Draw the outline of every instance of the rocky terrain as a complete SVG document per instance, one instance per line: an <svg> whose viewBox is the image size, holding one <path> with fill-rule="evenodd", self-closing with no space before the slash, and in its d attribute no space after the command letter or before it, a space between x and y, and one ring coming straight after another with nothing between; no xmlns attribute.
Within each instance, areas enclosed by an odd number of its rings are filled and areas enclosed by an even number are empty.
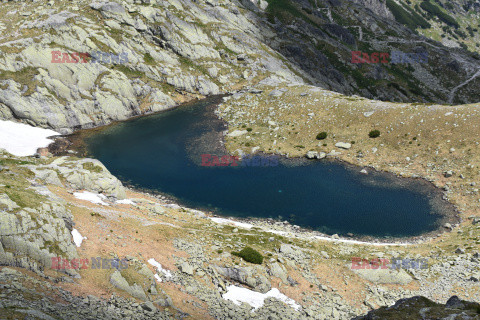
<svg viewBox="0 0 480 320"><path fill-rule="evenodd" d="M273 50L264 45L260 23L251 17L247 11L229 3L162 2L104 2L78 1L73 4L69 1L51 2L9 2L1 6L0 69L0 114L3 119L20 119L38 126L53 128L63 133L69 133L76 129L92 127L137 115L167 109L187 100L228 91L269 78L267 81L303 81L288 66L287 62ZM91 55L97 52L127 55L126 61L115 61L110 58L93 63ZM63 59L63 53L87 53L91 56L77 62L70 58ZM52 51L60 51L61 63L53 63Z"/></svg>
<svg viewBox="0 0 480 320"><path fill-rule="evenodd" d="M421 1L395 2L409 12L408 20L388 1L245 1L133 0L113 2L53 0L49 1L3 1L0 11L0 118L52 129L63 134L174 107L180 103L211 95L229 93L216 112L229 126L224 139L229 152L240 156L258 151L316 159L331 158L359 165L363 171L382 170L410 177L422 177L444 190L446 199L458 208L459 224L446 224L436 235L401 243L368 243L298 231L297 227L281 221L235 221L214 219L207 213L175 205L162 198L126 188L99 161L71 156L56 157L41 149L36 156L20 157L0 150L0 318L13 319L347 319L404 319L409 311L412 319L456 316L478 318L478 305L452 298L479 302L480 205L477 186L480 177L478 79L480 62L476 53L478 5L471 1L434 1L457 22L428 15ZM349 63L352 49L366 52L399 50L409 52L427 50L430 63L424 66L358 65ZM368 259L428 259L428 268L353 269L352 258ZM235 254L250 246L263 257L263 263L253 264ZM426 28L412 26L413 9L430 24L429 28L418 17L414 18ZM380 136L371 139L368 132L379 129ZM327 132L326 139L316 140L319 132ZM441 103L470 103L452 107ZM122 62L109 54L127 57Z"/></svg>
<svg viewBox="0 0 480 320"><path fill-rule="evenodd" d="M171 204L160 198L128 190L96 160L70 157L16 157L4 152L1 159L0 262L4 266L0 272L1 315L6 318L27 314L42 319L88 319L121 317L127 319L139 318L244 319L254 316L260 319L349 319L381 306L389 306L399 299L419 295L444 304L453 294L475 301L479 294L478 226L470 221L456 231L409 244L371 244L336 238L317 239L314 233L299 233L295 227L281 222L262 222L238 223L227 220L212 220L205 213ZM354 269L351 262L354 257L428 259L428 269ZM260 307L232 302L226 298L233 286L262 294L278 291L301 306L297 309L274 298L265 299ZM264 257L264 262L257 266L231 254L247 246L252 247ZM128 268L94 267L94 258L109 259L126 259ZM73 264L64 264L64 259L70 261L88 259L87 268L75 268ZM62 258L60 270L53 261L56 257Z"/></svg>
<svg viewBox="0 0 480 320"><path fill-rule="evenodd" d="M387 1L366 1L328 0L315 2L278 0L253 2L203 1L129 1L118 2L66 1L7 1L0 9L0 118L5 119L18 119L37 126L53 128L64 134L76 129L93 127L137 115L171 108L181 102L208 95L230 92L245 87L253 87L257 84L301 83L306 82L339 92L383 100L408 102L465 103L475 102L480 64L479 55L454 46L456 39L437 40L446 23L433 21L429 29L406 26L393 15ZM351 64L351 51L391 53L394 49L408 53L423 52L428 54L428 64ZM453 7L457 15L470 17L460 28L477 30L474 22L479 8L467 1ZM473 31L464 38L479 43ZM124 55L125 60L112 59L109 54ZM82 59L65 56L73 53L83 54Z"/></svg>
<svg viewBox="0 0 480 320"><path fill-rule="evenodd" d="M462 27L452 28L434 17L429 18L428 12L419 7L420 1L407 1L410 5L401 1L402 6L396 5L393 0L381 1L356 1L340 0L332 1L272 0L266 11L268 19L275 31L275 38L266 39L270 47L274 48L307 74L308 82L327 89L350 95L358 95L376 100L407 102L464 103L476 102L475 92L479 85L478 73L480 62L478 52L478 32L471 31L471 39L461 31ZM388 63L352 63L352 51L367 53L389 53L391 59L394 51L400 51L406 53L424 53L428 58L428 63L396 64L390 59ZM459 9L458 15L463 27L478 30L478 7L464 5L470 10ZM458 39L470 39L470 52L465 50L466 45ZM422 21L430 27L422 27ZM455 32L462 32L459 38ZM453 36L444 31L454 32Z"/></svg>
<svg viewBox="0 0 480 320"><path fill-rule="evenodd" d="M369 312L367 316L355 318L356 320L369 319L423 319L428 318L433 319L445 319L450 318L454 319L460 317L463 319L478 319L480 304L460 300L457 296L452 296L446 303L445 305L437 304L427 299L420 297L414 297L412 298L399 300L394 306L374 311Z"/></svg>

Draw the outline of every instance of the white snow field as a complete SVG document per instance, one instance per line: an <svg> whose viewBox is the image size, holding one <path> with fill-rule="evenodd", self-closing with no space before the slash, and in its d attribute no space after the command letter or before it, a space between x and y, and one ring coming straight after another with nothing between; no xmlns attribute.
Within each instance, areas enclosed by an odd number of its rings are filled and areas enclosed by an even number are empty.
<svg viewBox="0 0 480 320"><path fill-rule="evenodd" d="M17 122L0 120L0 148L4 149L8 152L16 156L29 156L35 154L38 148L48 147L47 146L54 141L46 138L52 136L58 135L60 134L52 130L34 127Z"/></svg>

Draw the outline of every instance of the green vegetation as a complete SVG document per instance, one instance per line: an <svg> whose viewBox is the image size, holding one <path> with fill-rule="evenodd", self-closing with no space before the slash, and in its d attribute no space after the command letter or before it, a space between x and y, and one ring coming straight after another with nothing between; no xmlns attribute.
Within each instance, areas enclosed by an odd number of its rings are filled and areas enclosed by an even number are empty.
<svg viewBox="0 0 480 320"><path fill-rule="evenodd" d="M144 54L144 60L146 64L151 65L155 65L155 61L153 57L148 53L148 52Z"/></svg>
<svg viewBox="0 0 480 320"><path fill-rule="evenodd" d="M369 137L372 138L376 138L380 136L380 131L378 130L373 130L369 132Z"/></svg>
<svg viewBox="0 0 480 320"><path fill-rule="evenodd" d="M45 200L45 196L40 195L30 188L30 182L26 178L30 179L34 176L32 172L26 168L19 167L15 167L10 164L10 170L6 172L3 170L0 176L0 192L5 194L21 208L36 208ZM1 160L0 165L4 164Z"/></svg>
<svg viewBox="0 0 480 320"><path fill-rule="evenodd" d="M232 252L233 255L243 258L245 261L256 264L262 264L263 260L263 256L257 251L254 249L250 247L246 247L239 252Z"/></svg>
<svg viewBox="0 0 480 320"><path fill-rule="evenodd" d="M33 67L26 67L16 72L0 70L0 79L4 80L7 79L11 79L19 83L27 86L28 88L25 92L21 94L24 96L28 96L34 93L37 85L42 84L37 80L34 79L39 73L38 69Z"/></svg>
<svg viewBox="0 0 480 320"><path fill-rule="evenodd" d="M97 47L100 51L107 52L112 52L112 48L105 44L99 40L94 36L93 36L89 38Z"/></svg>
<svg viewBox="0 0 480 320"><path fill-rule="evenodd" d="M99 166L95 165L91 162L86 162L88 163L83 163L83 165L82 165L84 169L89 171L92 172L99 173L103 172L103 168Z"/></svg>
<svg viewBox="0 0 480 320"><path fill-rule="evenodd" d="M43 242L45 243L45 246L41 249L48 249L49 252L55 254L55 255L60 257L64 255L65 254L63 250L61 249L60 248L58 242L50 241L46 240L48 241Z"/></svg>
<svg viewBox="0 0 480 320"><path fill-rule="evenodd" d="M327 132L320 132L316 137L317 140L323 140L327 138Z"/></svg>
<svg viewBox="0 0 480 320"><path fill-rule="evenodd" d="M266 10L267 14L267 18L270 23L275 23L275 18L287 24L291 24L295 18L301 19L313 25L319 26L307 16L309 10L303 11L296 7L291 1L287 0L267 0L268 6Z"/></svg>
<svg viewBox="0 0 480 320"><path fill-rule="evenodd" d="M432 27L424 18L414 11L410 9L407 10L403 7L399 5L392 0L387 0L386 2L387 6L392 13L397 21L403 24L413 30L419 27L426 29Z"/></svg>
<svg viewBox="0 0 480 320"><path fill-rule="evenodd" d="M206 68L202 65L194 63L193 61L185 57L179 57L179 60L183 67L188 68L192 68L192 69L197 71L201 75L208 74L208 72Z"/></svg>
<svg viewBox="0 0 480 320"><path fill-rule="evenodd" d="M442 21L447 24L456 28L459 28L459 24L457 22L454 18L443 11L436 5L430 2L430 0L424 0L420 5L420 7L426 11L431 18L436 16L437 17Z"/></svg>
<svg viewBox="0 0 480 320"><path fill-rule="evenodd" d="M143 72L132 69L124 65L115 65L111 68L114 69L115 69L123 73L129 78L141 78L145 76Z"/></svg>

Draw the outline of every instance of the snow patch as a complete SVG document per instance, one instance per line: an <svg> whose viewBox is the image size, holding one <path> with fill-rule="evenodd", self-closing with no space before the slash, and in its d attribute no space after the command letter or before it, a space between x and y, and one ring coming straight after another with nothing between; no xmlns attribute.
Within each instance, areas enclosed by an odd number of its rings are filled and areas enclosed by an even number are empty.
<svg viewBox="0 0 480 320"><path fill-rule="evenodd" d="M363 245L380 246L408 246L411 244L407 243L388 243L368 242L355 240L343 239L336 239L324 236L314 236L313 239L323 240L328 241L344 243L357 244Z"/></svg>
<svg viewBox="0 0 480 320"><path fill-rule="evenodd" d="M255 310L262 307L265 299L272 297L277 299L289 305L296 310L298 310L302 307L293 300L294 299L289 298L283 294L276 288L272 288L271 290L264 294L241 287L231 285L227 287L227 292L222 297L226 300L230 300L237 305L241 305L242 301L246 303L253 307Z"/></svg>
<svg viewBox="0 0 480 320"><path fill-rule="evenodd" d="M370 242L347 239L336 239L331 237L325 236L312 236L310 239L329 241L334 242L356 244L364 245L381 246L406 246L411 245L408 243L392 243ZM236 226L241 228L250 229L255 226L253 224L245 223L223 218L208 217L213 221L220 224L232 224ZM291 238L296 238L296 234L291 232L275 230L262 227L259 228L264 231L275 234Z"/></svg>
<svg viewBox="0 0 480 320"><path fill-rule="evenodd" d="M222 218L218 218L210 217L211 220L217 223L222 224L232 224L238 227L244 228L247 229L251 229L254 225L248 223L238 222L233 220Z"/></svg>
<svg viewBox="0 0 480 320"><path fill-rule="evenodd" d="M171 272L171 271L168 270L163 268L161 264L156 261L156 260L152 258L148 260L148 263L155 267L156 268L158 272L162 272L168 280L172 278L173 276ZM162 282L162 280L158 274L156 274L154 275L157 280L157 281Z"/></svg>
<svg viewBox="0 0 480 320"><path fill-rule="evenodd" d="M118 200L114 203L119 204L135 205L135 204L132 200L128 199L124 199L122 200Z"/></svg>
<svg viewBox="0 0 480 320"><path fill-rule="evenodd" d="M82 192L84 193L78 193L80 192L74 193L74 195L77 199L84 200L91 202L95 204L100 204L108 206L108 205L110 205L102 200L106 199L106 196L102 194L98 194L86 191Z"/></svg>
<svg viewBox="0 0 480 320"><path fill-rule="evenodd" d="M83 237L77 229L73 229L71 232L72 236L73 236L73 240L77 247L80 247L84 239L88 239L85 237Z"/></svg>
<svg viewBox="0 0 480 320"><path fill-rule="evenodd" d="M25 124L9 121L0 120L0 148L4 148L8 152L16 156L29 156L35 154L38 148L48 147L47 146L54 141L46 137L59 135L60 134L52 130L34 127Z"/></svg>
<svg viewBox="0 0 480 320"><path fill-rule="evenodd" d="M176 204L159 204L162 206L167 208L180 209L181 207L180 205Z"/></svg>

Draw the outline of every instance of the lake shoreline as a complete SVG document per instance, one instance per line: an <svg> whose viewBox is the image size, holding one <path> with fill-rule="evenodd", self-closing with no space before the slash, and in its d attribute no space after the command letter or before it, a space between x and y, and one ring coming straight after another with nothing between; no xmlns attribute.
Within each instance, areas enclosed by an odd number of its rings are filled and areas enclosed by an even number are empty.
<svg viewBox="0 0 480 320"><path fill-rule="evenodd" d="M392 245L414 244L423 242L429 239L438 237L447 231L444 227L445 223L450 223L453 231L455 225L461 221L458 211L455 206L446 200L442 199L442 205L449 207L449 215L443 215L437 223L439 227L434 230L430 231L417 236L401 237L382 237L355 235L336 239L336 237L303 227L299 227L288 223L283 230L278 230L272 229L273 231L286 233L296 237L318 237L324 240L346 242L358 242L381 245L381 244L388 245L392 241L396 242ZM443 192L429 181L422 177L413 178L400 176L392 172L386 171L380 171L374 168L359 166L353 163L335 157L316 161L329 161L342 166L357 173L363 168L370 168L368 176L373 176L377 174L389 175L389 179L396 179L404 182L408 184L413 181L421 180L428 190L428 194L435 194L436 197L442 196ZM85 137L116 124L120 122L116 122L105 126L81 130L67 136L62 137L70 141L70 149L78 150L82 156L88 156L83 142ZM228 124L214 112L223 101L223 96L213 96L205 99L217 101L209 105L205 108L215 117L215 121L221 121L227 130L218 133L218 137L225 152L225 135L228 131ZM161 200L173 204L183 206L180 201L169 195L155 190L140 188L119 177L123 184L133 191L160 196ZM244 222L256 225L269 224L273 227L280 221L266 218L243 218L219 215L214 212L203 212L214 217L219 217L235 221ZM308 161L308 162L316 160L308 160L302 157L289 157L288 160ZM172 110L174 108L152 114L135 116L135 118L148 116ZM200 100L184 104L174 107L188 106ZM275 153L282 158L287 159L284 155ZM131 118L123 121L132 120ZM66 155L64 151L62 155Z"/></svg>

